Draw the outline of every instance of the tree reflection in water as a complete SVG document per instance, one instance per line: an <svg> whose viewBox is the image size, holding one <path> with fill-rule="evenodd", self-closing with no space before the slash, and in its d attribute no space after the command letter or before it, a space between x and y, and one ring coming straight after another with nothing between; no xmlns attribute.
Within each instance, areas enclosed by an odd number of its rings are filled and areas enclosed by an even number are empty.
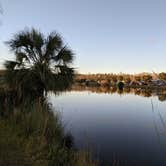
<svg viewBox="0 0 166 166"><path fill-rule="evenodd" d="M146 88L148 89L138 88L130 88L126 87L122 89L121 90L116 87L107 87L109 86L103 87L105 86L97 87L91 87L75 85L76 86L74 86L69 90L80 91L90 91L94 93L103 93L112 94L117 93L121 95L130 94L132 94L141 96L146 97L157 96L160 101L166 101L166 90L158 89L154 89Z"/></svg>

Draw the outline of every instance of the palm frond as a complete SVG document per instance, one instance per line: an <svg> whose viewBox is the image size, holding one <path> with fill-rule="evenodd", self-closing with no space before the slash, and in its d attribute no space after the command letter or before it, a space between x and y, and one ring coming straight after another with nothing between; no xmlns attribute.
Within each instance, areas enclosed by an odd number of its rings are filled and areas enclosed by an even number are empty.
<svg viewBox="0 0 166 166"><path fill-rule="evenodd" d="M39 54L40 57L42 53L42 48L44 44L44 35L40 32L34 29L32 29L31 34L31 40L33 41L33 45L36 50Z"/></svg>
<svg viewBox="0 0 166 166"><path fill-rule="evenodd" d="M61 62L65 65L66 65L73 62L74 56L74 52L73 54L72 50L68 49L66 46L62 48L59 52L56 57L55 56L56 61Z"/></svg>
<svg viewBox="0 0 166 166"><path fill-rule="evenodd" d="M26 54L21 52L17 52L19 53L16 53L16 61L17 61L21 63L23 63L24 59L25 61L29 61L29 60Z"/></svg>
<svg viewBox="0 0 166 166"><path fill-rule="evenodd" d="M4 65L7 70L14 70L15 69L18 64L19 66L19 63L15 61L6 61Z"/></svg>
<svg viewBox="0 0 166 166"><path fill-rule="evenodd" d="M45 58L49 59L49 58L53 57L55 52L61 49L63 45L63 42L60 35L58 33L54 32L52 32L48 37L46 40L46 47Z"/></svg>
<svg viewBox="0 0 166 166"><path fill-rule="evenodd" d="M16 51L20 49L21 49L21 47L29 48L33 47L33 41L31 39L29 31L20 31L20 32L15 35L14 35L13 39L5 43L11 48L12 51Z"/></svg>

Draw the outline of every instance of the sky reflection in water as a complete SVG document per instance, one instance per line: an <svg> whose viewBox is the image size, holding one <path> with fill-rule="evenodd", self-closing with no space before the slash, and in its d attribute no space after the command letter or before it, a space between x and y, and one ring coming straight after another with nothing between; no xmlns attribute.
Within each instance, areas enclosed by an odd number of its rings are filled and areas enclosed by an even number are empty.
<svg viewBox="0 0 166 166"><path fill-rule="evenodd" d="M75 91L66 92L59 96L51 96L51 101L56 109L60 110L62 114L62 119L66 126L67 130L71 131L72 135L74 136L76 147L81 148L89 147L93 150L96 157L101 160L104 166L113 162L113 160L117 160L124 165L145 165L152 166L161 165L165 166L166 164L166 102L159 101L157 96L152 96L148 98L131 94L120 95L116 93L112 94L98 93L93 93L89 91L83 91L81 92ZM153 104L154 110L152 110L152 102Z"/></svg>

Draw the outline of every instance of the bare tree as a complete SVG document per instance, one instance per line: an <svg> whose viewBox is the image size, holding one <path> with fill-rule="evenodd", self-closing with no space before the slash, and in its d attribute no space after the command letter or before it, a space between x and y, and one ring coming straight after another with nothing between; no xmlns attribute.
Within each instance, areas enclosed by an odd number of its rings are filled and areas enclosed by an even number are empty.
<svg viewBox="0 0 166 166"><path fill-rule="evenodd" d="M3 14L3 9L0 1L0 14Z"/></svg>
<svg viewBox="0 0 166 166"><path fill-rule="evenodd" d="M0 1L0 15L4 14L3 13L3 9ZM0 27L2 25L2 21L0 17Z"/></svg>

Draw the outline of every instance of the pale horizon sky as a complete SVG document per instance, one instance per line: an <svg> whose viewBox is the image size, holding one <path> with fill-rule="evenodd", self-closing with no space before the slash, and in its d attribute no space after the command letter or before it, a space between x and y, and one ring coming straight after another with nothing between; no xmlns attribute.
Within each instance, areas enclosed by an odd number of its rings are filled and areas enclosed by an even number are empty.
<svg viewBox="0 0 166 166"><path fill-rule="evenodd" d="M81 73L117 73L124 72L122 73L156 72L166 71L166 0L27 0L0 0L3 7L4 13L0 17L0 33L0 63L1 67L5 60L13 58L12 54L5 45L4 42L10 39L14 33L24 29L26 27L33 27L38 29L46 35L51 31L55 30L63 36L64 40L74 51L76 55L75 56L74 67Z"/></svg>

